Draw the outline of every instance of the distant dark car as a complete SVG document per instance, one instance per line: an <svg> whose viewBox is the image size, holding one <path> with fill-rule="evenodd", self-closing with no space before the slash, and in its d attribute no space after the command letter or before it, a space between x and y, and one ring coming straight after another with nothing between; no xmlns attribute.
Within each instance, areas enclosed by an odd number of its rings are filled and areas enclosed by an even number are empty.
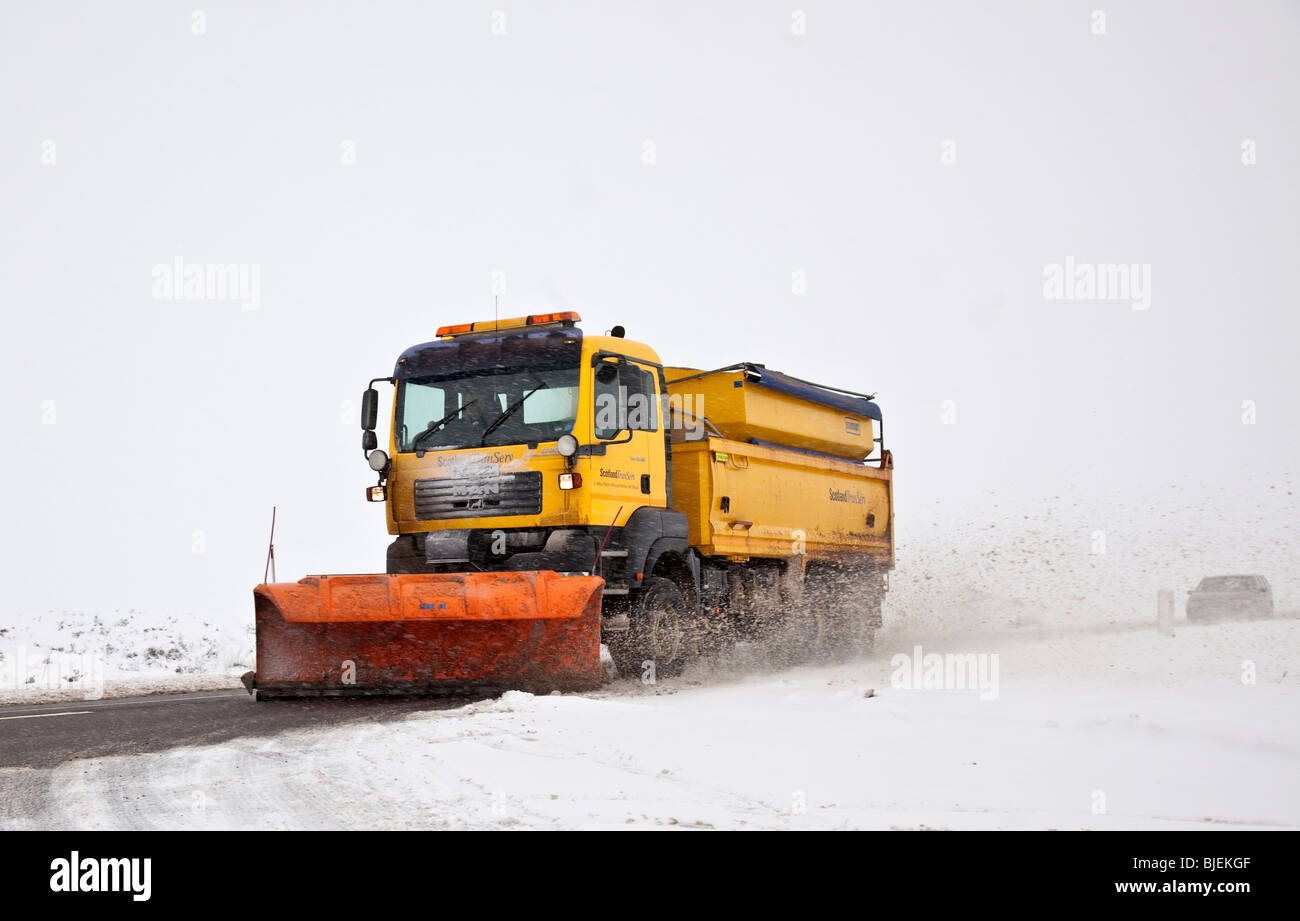
<svg viewBox="0 0 1300 921"><path fill-rule="evenodd" d="M1186 609L1188 621L1194 621L1225 617L1270 617L1274 610L1273 592L1268 581L1263 575L1229 575L1204 578L1195 589L1189 593Z"/></svg>

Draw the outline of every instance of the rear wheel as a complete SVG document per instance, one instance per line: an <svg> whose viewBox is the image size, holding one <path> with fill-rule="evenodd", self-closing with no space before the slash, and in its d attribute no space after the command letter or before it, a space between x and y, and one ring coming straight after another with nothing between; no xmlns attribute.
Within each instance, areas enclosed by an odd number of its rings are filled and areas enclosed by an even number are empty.
<svg viewBox="0 0 1300 921"><path fill-rule="evenodd" d="M672 677L680 674L687 660L689 649L687 631L691 618L686 600L678 586L669 579L651 576L645 579L641 590L630 606L628 630L609 636L608 647L621 677Z"/></svg>

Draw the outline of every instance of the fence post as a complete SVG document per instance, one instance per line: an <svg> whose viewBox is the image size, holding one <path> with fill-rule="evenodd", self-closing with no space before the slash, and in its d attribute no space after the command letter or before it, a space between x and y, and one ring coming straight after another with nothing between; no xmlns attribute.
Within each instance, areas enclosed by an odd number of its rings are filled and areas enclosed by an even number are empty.
<svg viewBox="0 0 1300 921"><path fill-rule="evenodd" d="M1159 635L1171 637L1175 635L1174 628L1174 594L1172 590L1161 588L1158 592L1157 607L1157 631Z"/></svg>

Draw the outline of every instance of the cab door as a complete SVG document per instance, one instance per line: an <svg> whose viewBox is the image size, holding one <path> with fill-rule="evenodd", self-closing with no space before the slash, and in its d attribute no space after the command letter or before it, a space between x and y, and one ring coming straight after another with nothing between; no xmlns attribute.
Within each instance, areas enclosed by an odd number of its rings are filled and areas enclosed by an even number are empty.
<svg viewBox="0 0 1300 921"><path fill-rule="evenodd" d="M601 356L593 366L593 442L603 448L603 453L592 453L589 482L591 503L590 518L593 524L612 522L619 507L623 508L616 523L622 525L639 506L667 507L667 482L666 443L662 416L659 368L654 364L625 356Z"/></svg>

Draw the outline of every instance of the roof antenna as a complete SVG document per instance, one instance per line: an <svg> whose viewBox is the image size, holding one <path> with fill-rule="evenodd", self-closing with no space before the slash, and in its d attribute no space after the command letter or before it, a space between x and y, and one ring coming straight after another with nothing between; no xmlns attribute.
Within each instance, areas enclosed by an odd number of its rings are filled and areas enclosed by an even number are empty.
<svg viewBox="0 0 1300 921"><path fill-rule="evenodd" d="M494 294L494 330L499 330L499 308L498 304L499 296Z"/></svg>

